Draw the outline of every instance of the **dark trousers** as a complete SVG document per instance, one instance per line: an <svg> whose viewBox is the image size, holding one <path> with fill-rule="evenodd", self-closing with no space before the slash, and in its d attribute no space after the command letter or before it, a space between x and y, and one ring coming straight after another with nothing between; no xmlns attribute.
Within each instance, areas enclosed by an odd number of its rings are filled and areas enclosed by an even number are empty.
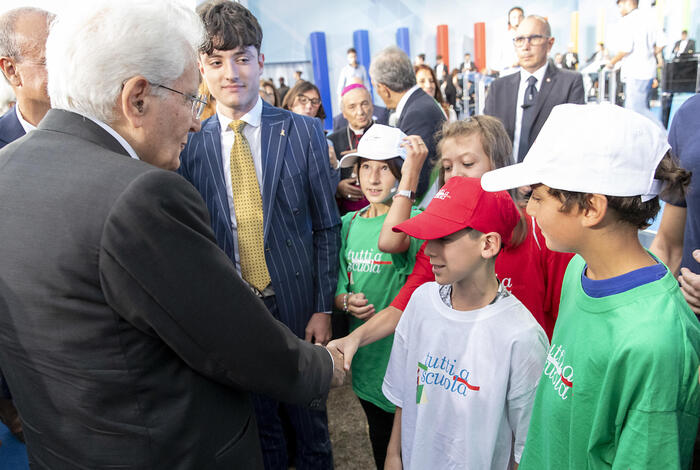
<svg viewBox="0 0 700 470"><path fill-rule="evenodd" d="M391 434L394 418L394 413L387 412L370 402L365 400L359 399L368 420L370 441L372 446L375 462L378 469L383 469L386 457L387 449Z"/></svg>
<svg viewBox="0 0 700 470"><path fill-rule="evenodd" d="M283 407L290 420L296 436L296 469L301 470L324 470L333 468L332 450L329 436L327 414L325 410L311 410L306 407L281 403L266 396L255 394L251 394L256 414L264 463L266 470L284 470L288 469L287 446L278 410ZM274 318L279 318L276 300L274 296L262 299Z"/></svg>

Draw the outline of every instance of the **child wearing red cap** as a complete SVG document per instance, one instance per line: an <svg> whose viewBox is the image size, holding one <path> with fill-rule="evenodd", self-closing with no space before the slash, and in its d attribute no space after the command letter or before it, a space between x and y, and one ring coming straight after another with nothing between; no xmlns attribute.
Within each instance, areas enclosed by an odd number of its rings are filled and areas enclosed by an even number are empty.
<svg viewBox="0 0 700 470"><path fill-rule="evenodd" d="M700 361L700 326L684 299L672 273L638 242L638 230L646 227L659 210L658 197L684 191L691 177L673 161L664 130L642 115L613 105L564 105L555 106L523 163L484 174L481 185L490 192L534 184L527 210L540 226L550 249L577 253L568 266L563 283L559 316L533 408L531 425L520 469L690 469L700 407L698 368Z"/></svg>
<svg viewBox="0 0 700 470"><path fill-rule="evenodd" d="M534 394L546 357L548 345L546 334L527 309L499 283L494 270L495 259L502 247L510 243L513 230L520 219L520 213L507 192L489 193L482 190L478 179L453 177L434 197L426 211L398 225L393 229L427 241L425 252L429 257L436 280L421 286L414 292L397 326L382 390L387 398L397 406L385 468L470 468L507 469L519 461L525 441Z"/></svg>

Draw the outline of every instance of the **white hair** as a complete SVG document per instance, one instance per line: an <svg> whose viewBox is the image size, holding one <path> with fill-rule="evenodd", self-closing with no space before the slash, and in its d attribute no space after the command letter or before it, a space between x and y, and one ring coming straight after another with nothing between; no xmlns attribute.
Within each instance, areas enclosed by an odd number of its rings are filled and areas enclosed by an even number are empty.
<svg viewBox="0 0 700 470"><path fill-rule="evenodd" d="M58 17L53 23L47 40L46 55L48 78L48 91L52 107L76 112L109 123L114 122L116 101L125 81L140 74L153 84L169 85L178 79L189 64L195 67L198 49L205 39L203 24L193 10L175 0L123 0L108 2L103 0L86 2L80 9Z"/></svg>

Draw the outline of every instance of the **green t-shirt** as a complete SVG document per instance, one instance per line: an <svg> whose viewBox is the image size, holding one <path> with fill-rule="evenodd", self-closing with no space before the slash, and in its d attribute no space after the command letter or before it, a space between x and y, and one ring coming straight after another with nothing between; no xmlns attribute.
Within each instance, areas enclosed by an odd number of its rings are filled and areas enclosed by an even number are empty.
<svg viewBox="0 0 700 470"><path fill-rule="evenodd" d="M423 241L411 238L410 247L406 252L397 254L382 253L378 248L378 238L386 215L370 218L366 218L351 212L342 217L340 260L340 268L336 296L350 292L363 294L378 312L387 307L403 285L408 275L412 272L416 255ZM359 348L352 361L352 377L353 389L360 398L374 404L388 412L394 412L395 406L384 397L381 389L393 342L393 334L386 338ZM350 315L350 326L351 332L365 322ZM412 216L417 215L420 211L413 209Z"/></svg>
<svg viewBox="0 0 700 470"><path fill-rule="evenodd" d="M672 274L668 272L660 279L617 294L599 298L590 297L582 290L581 277L586 262L576 255L568 266L563 283L559 314L546 364L538 387L520 470L569 469L676 469L689 467L700 413L700 392L698 382L700 331L697 320L686 303Z"/></svg>

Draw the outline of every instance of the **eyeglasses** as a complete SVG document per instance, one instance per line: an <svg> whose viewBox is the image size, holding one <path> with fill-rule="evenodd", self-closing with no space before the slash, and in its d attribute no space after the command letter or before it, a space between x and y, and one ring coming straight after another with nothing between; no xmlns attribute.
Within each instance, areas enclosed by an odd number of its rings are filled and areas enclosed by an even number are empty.
<svg viewBox="0 0 700 470"><path fill-rule="evenodd" d="M207 104L207 100L205 94L200 94L196 96L187 94L171 88L159 84L155 84L151 83L152 86L156 86L181 95L188 99L192 104L192 114L194 118L199 119L201 116Z"/></svg>
<svg viewBox="0 0 700 470"><path fill-rule="evenodd" d="M296 96L296 98L301 105L305 105L310 102L314 106L316 106L320 105L321 101L319 98L309 98L306 96L302 94Z"/></svg>
<svg viewBox="0 0 700 470"><path fill-rule="evenodd" d="M516 47L523 47L527 43L533 46L539 46L544 44L549 38L549 36L537 35L530 35L528 36L518 36L513 39L513 42Z"/></svg>

